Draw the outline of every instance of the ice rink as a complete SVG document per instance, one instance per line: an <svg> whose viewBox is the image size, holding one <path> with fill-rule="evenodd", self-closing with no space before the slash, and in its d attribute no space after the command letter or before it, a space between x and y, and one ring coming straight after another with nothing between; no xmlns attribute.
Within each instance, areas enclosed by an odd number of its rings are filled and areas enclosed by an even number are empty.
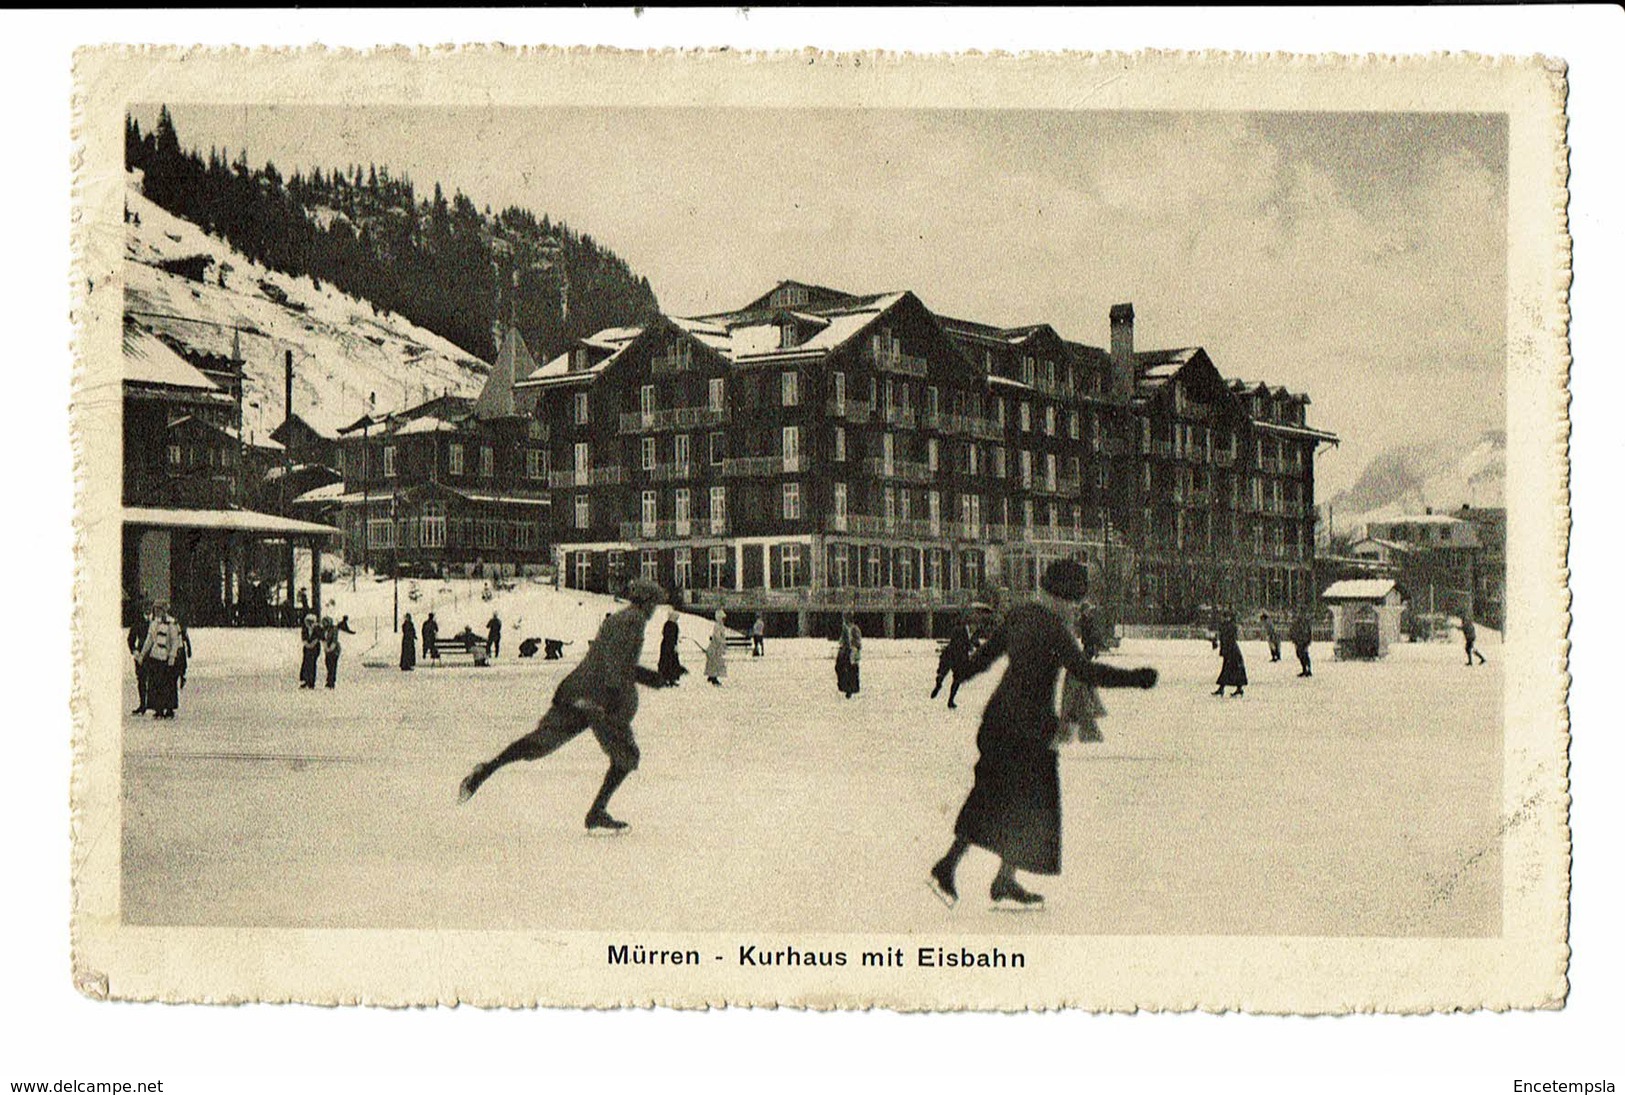
<svg viewBox="0 0 1625 1095"><path fill-rule="evenodd" d="M388 605L380 588L362 591L337 690L298 691L296 632L200 631L178 719L124 718L123 919L132 924L414 928L955 931L1001 933L1490 936L1500 931L1501 651L1495 636L1481 631L1488 666L1467 670L1458 645L1400 646L1382 663L1336 663L1319 643L1314 678L1300 681L1290 649L1272 666L1262 643L1243 644L1253 682L1241 699L1210 696L1219 658L1204 642L1128 641L1106 661L1158 667L1163 679L1154 692L1106 692L1105 743L1063 747L1064 874L1023 878L1049 900L1041 914L994 912L985 895L996 861L974 848L960 869L961 904L946 910L924 885L970 783L977 719L1003 665L962 688L956 712L929 700L936 650L928 641L866 642L861 695L848 702L835 690L831 641L770 639L764 659L732 654L724 688L710 688L699 674L705 621L686 618L683 657L692 672L680 688L644 692L636 729L644 760L611 805L633 827L622 837L588 837L581 821L606 764L590 734L543 761L508 767L463 807L454 793L466 770L530 728L611 601L568 592L497 595L506 620L549 606L548 634L577 640L563 663L515 658L522 626L504 633L504 655L492 668L363 668L375 611L382 613L380 653L391 660ZM449 622L482 626L492 607L463 592ZM643 656L653 666L662 616L655 617ZM125 711L135 705L135 682L127 671Z"/></svg>

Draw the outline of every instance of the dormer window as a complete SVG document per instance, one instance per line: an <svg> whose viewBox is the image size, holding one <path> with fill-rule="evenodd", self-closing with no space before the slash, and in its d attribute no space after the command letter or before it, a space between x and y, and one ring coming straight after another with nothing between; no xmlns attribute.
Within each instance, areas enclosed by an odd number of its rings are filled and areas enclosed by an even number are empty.
<svg viewBox="0 0 1625 1095"><path fill-rule="evenodd" d="M794 321L790 319L786 319L780 323L780 348L792 348L797 345L798 339L797 327Z"/></svg>

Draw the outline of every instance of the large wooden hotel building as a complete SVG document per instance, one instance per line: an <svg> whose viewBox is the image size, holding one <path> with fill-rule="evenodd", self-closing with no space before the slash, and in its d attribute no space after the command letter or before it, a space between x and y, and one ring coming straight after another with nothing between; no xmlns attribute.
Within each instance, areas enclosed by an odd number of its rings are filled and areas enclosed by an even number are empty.
<svg viewBox="0 0 1625 1095"><path fill-rule="evenodd" d="M1139 351L1130 304L1111 309L1109 349L1066 341L1048 324L1003 329L934 313L912 292L859 295L788 281L737 311L601 331L513 382L517 405L536 418L523 435L532 476L547 482L539 532L569 587L607 591L640 574L683 593L688 603L765 616L775 634L826 633L840 611L854 611L880 634L929 634L946 626L945 613L969 601L1031 590L1048 560L1072 556L1088 563L1095 593L1120 620L1175 623L1196 619L1206 605L1285 608L1311 600L1315 525L1314 460L1318 446L1337 439L1306 424L1307 396L1264 384L1223 378L1202 348Z"/></svg>

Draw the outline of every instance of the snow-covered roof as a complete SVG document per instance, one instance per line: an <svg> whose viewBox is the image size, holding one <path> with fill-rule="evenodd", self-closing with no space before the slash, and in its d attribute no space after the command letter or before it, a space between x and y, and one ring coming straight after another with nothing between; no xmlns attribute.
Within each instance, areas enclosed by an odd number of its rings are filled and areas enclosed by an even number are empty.
<svg viewBox="0 0 1625 1095"><path fill-rule="evenodd" d="M297 505L327 503L339 501L345 492L343 481L328 484L304 493L293 499L292 504Z"/></svg>
<svg viewBox="0 0 1625 1095"><path fill-rule="evenodd" d="M455 424L433 415L426 415L412 420L393 432L397 435L420 434L438 432L455 432L459 429Z"/></svg>
<svg viewBox="0 0 1625 1095"><path fill-rule="evenodd" d="M341 530L326 525L247 510L197 509L171 509L144 507L123 507L123 523L159 527L189 528L264 533L337 535Z"/></svg>
<svg viewBox="0 0 1625 1095"><path fill-rule="evenodd" d="M133 382L155 384L219 392L220 388L153 334L132 326L126 326L123 333L124 380Z"/></svg>
<svg viewBox="0 0 1625 1095"><path fill-rule="evenodd" d="M1372 578L1370 579L1347 579L1332 583L1322 594L1322 599L1329 601L1360 600L1382 600L1395 590L1396 582L1392 579Z"/></svg>
<svg viewBox="0 0 1625 1095"><path fill-rule="evenodd" d="M1466 523L1461 518L1444 514L1424 514L1420 515L1405 515L1389 519L1371 522L1389 527L1402 524L1437 525L1458 525Z"/></svg>

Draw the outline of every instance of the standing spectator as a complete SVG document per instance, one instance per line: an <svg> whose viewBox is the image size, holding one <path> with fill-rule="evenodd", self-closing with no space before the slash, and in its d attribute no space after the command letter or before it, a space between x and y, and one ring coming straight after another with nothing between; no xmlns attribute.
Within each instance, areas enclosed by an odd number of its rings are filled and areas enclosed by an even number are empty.
<svg viewBox="0 0 1625 1095"><path fill-rule="evenodd" d="M764 656L765 622L763 617L759 612L755 617L751 630L752 644L752 657L759 657Z"/></svg>
<svg viewBox="0 0 1625 1095"><path fill-rule="evenodd" d="M494 658L499 654L502 634L502 622L498 614L494 612L487 625L487 644L489 656Z"/></svg>
<svg viewBox="0 0 1625 1095"><path fill-rule="evenodd" d="M1260 618L1270 655L1270 661L1273 663L1281 661L1281 638L1269 613L1265 611L1260 613Z"/></svg>
<svg viewBox="0 0 1625 1095"><path fill-rule="evenodd" d="M727 675L726 654L726 639L725 614L723 608L719 607L715 610L713 631L707 648L705 674L709 683L720 687L722 677Z"/></svg>
<svg viewBox="0 0 1625 1095"><path fill-rule="evenodd" d="M1464 641L1466 656L1466 665L1473 668L1475 656L1478 664L1483 664L1487 661L1482 654L1476 650L1476 627L1470 616L1464 614L1461 618L1461 629Z"/></svg>
<svg viewBox="0 0 1625 1095"><path fill-rule="evenodd" d="M428 658L434 660L439 660L438 641L439 626L434 613L430 611L427 616L421 628L422 647L424 655Z"/></svg>
<svg viewBox="0 0 1625 1095"><path fill-rule="evenodd" d="M130 712L137 715L144 714L149 710L148 691L149 674L146 668L142 651L152 624L153 614L152 609L143 602L140 608L140 614L127 633L127 645L133 660L138 690L138 707Z"/></svg>
<svg viewBox="0 0 1625 1095"><path fill-rule="evenodd" d="M677 622L678 611L676 607L670 607L663 628L657 670L663 682L668 686L676 685L687 670L681 663L678 652L678 645L680 637L679 626Z"/></svg>
<svg viewBox="0 0 1625 1095"><path fill-rule="evenodd" d="M187 677L187 671L192 652L192 646L188 630L184 622L176 618L175 622L179 638L175 668L175 673L177 681L177 689L184 689Z"/></svg>
<svg viewBox="0 0 1625 1095"><path fill-rule="evenodd" d="M1225 613L1219 624L1216 639L1222 659L1221 672L1216 682L1218 686L1213 695L1222 696L1227 685L1234 688L1233 697L1240 697L1248 680L1244 659L1238 642L1238 628L1235 613L1231 611Z"/></svg>
<svg viewBox="0 0 1625 1095"><path fill-rule="evenodd" d="M322 642L325 666L325 686L330 689L335 688L338 668L342 647L339 636L341 632L352 634L356 633L349 627L347 615L335 625L330 616L322 619Z"/></svg>
<svg viewBox="0 0 1625 1095"><path fill-rule="evenodd" d="M1310 650L1313 634L1311 614L1308 609L1300 608L1293 618L1290 630L1290 637L1301 667L1298 677L1312 677Z"/></svg>
<svg viewBox="0 0 1625 1095"><path fill-rule="evenodd" d="M301 689L314 689L316 685L318 660L322 644L320 620L312 613L308 613L304 618L301 628L302 659L299 677Z"/></svg>
<svg viewBox="0 0 1625 1095"><path fill-rule="evenodd" d="M849 613L843 613L840 638L835 665L838 688L848 700L861 689L860 667L862 644L862 632Z"/></svg>
<svg viewBox="0 0 1625 1095"><path fill-rule="evenodd" d="M168 611L167 605L159 603L154 610L154 617L142 647L142 659L148 670L148 703L156 718L173 718L178 705L178 691L175 664L181 648L181 639L178 625Z"/></svg>
<svg viewBox="0 0 1625 1095"><path fill-rule="evenodd" d="M417 631L411 613L407 612L401 626L401 644L400 667L401 671L412 671L415 667L417 656Z"/></svg>

